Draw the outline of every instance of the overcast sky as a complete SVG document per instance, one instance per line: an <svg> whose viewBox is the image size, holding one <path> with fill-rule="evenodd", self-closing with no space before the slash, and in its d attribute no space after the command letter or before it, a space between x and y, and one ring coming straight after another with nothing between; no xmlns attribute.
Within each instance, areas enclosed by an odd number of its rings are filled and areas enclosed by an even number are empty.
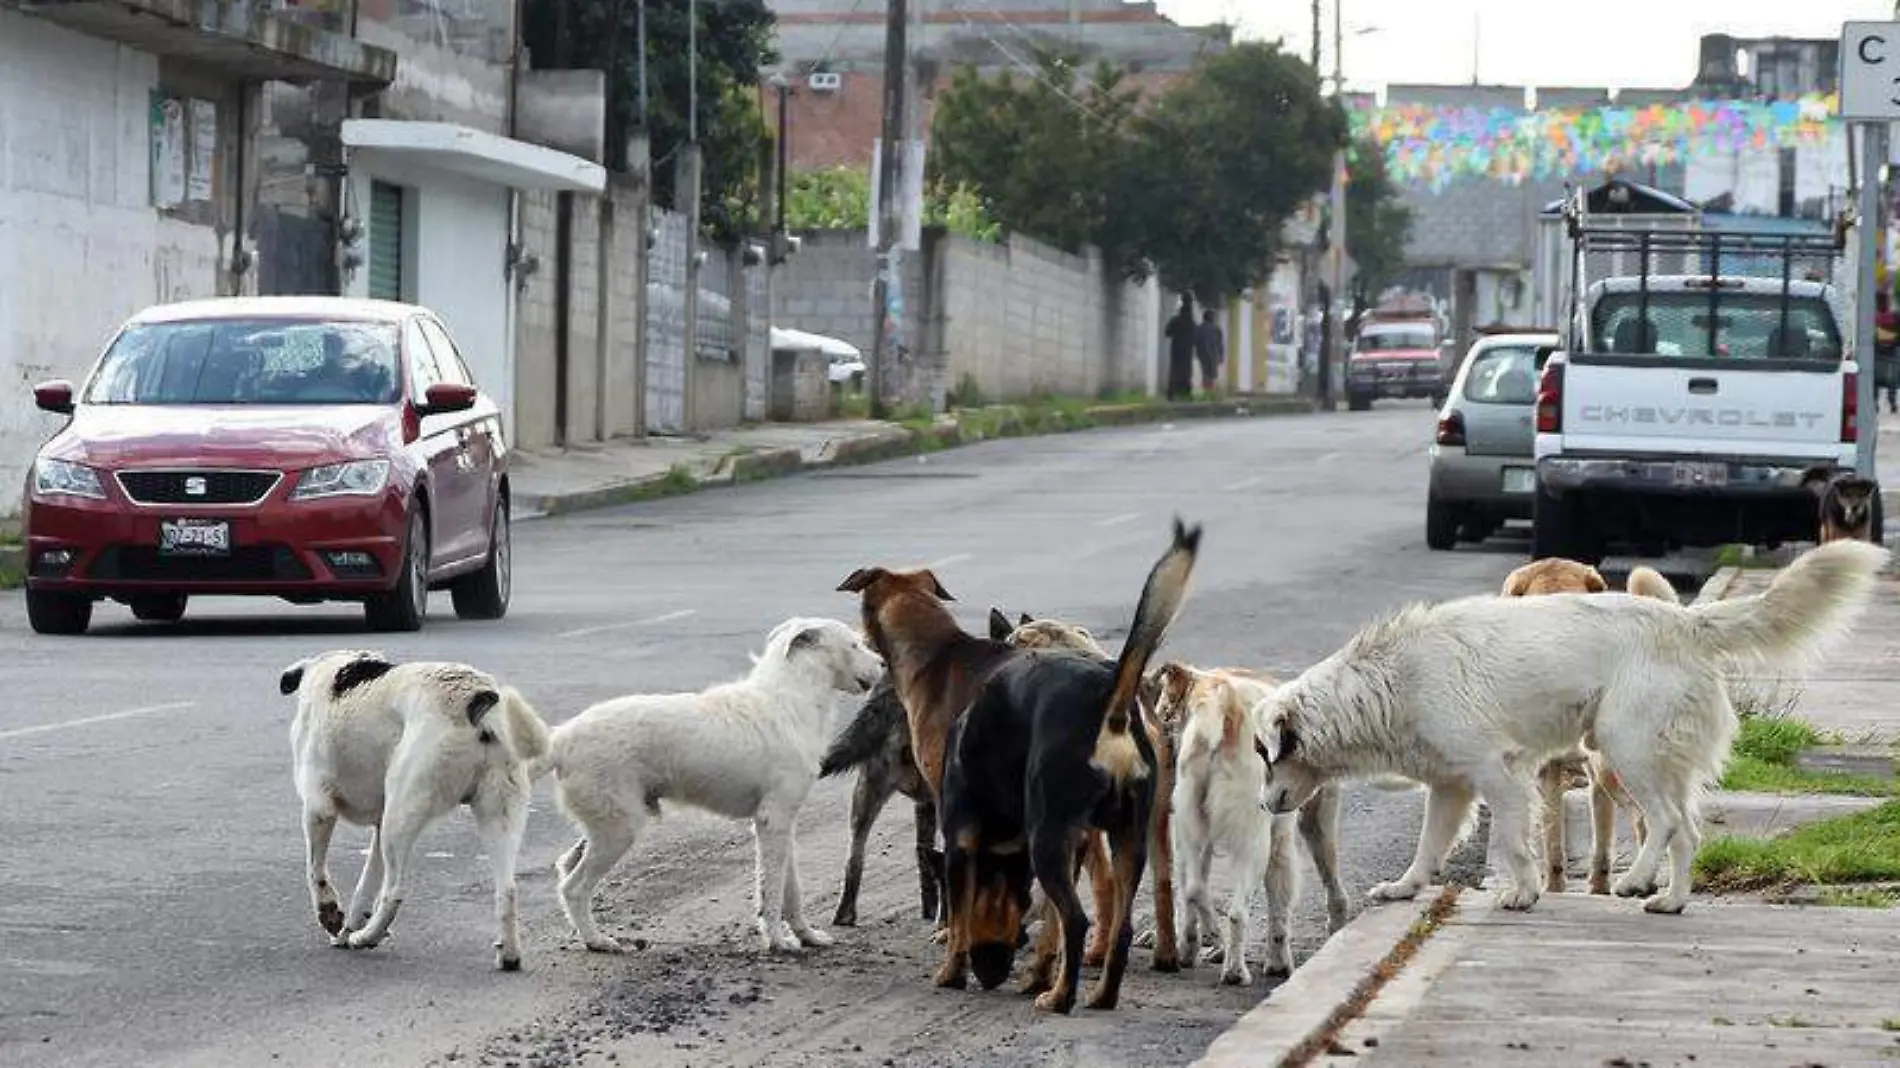
<svg viewBox="0 0 1900 1068"><path fill-rule="evenodd" d="M1894 0L1339 0L1344 3L1346 78L1350 87L1372 89L1390 82L1468 83L1473 75L1474 28L1478 77L1488 83L1552 85L1680 87L1693 78L1699 36L1722 31L1737 36L1838 37L1842 21L1892 19ZM1162 12L1184 24L1226 20L1240 25L1245 36L1282 39L1300 55L1310 54L1311 0L1157 0ZM1333 0L1324 0L1325 69L1331 72Z"/></svg>

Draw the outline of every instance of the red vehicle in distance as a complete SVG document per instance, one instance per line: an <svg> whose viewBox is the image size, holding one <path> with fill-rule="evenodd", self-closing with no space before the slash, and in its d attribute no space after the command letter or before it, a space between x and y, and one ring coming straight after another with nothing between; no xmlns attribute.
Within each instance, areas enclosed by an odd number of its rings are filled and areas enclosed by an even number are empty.
<svg viewBox="0 0 1900 1068"><path fill-rule="evenodd" d="M152 307L123 324L81 387L54 380L35 387L37 406L70 419L40 450L28 474L23 510L28 555L26 597L30 625L41 634L81 634L102 598L123 602L140 621L177 622L193 595L272 595L298 604L358 600L373 631L414 631L424 625L430 589L448 588L461 618L501 619L511 597L508 460L498 408L476 385L446 328L429 310L409 304L324 297L218 299Z"/></svg>

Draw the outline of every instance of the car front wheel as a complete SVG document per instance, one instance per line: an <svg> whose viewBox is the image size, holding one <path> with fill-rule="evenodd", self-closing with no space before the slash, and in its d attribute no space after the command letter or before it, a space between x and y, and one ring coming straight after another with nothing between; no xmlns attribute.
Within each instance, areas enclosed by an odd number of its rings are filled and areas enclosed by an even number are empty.
<svg viewBox="0 0 1900 1068"><path fill-rule="evenodd" d="M499 620L505 616L510 603L512 570L509 510L505 499L498 499L491 522L491 549L487 560L481 569L456 580L451 589L454 608L459 618L467 620Z"/></svg>
<svg viewBox="0 0 1900 1068"><path fill-rule="evenodd" d="M400 576L392 590L371 596L365 605L366 620L372 630L380 632L411 632L421 630L427 615L428 571L431 554L427 512L419 503L412 511Z"/></svg>
<svg viewBox="0 0 1900 1068"><path fill-rule="evenodd" d="M93 612L93 602L84 596L36 590L29 588L25 596L29 623L34 632L45 635L79 635L87 632Z"/></svg>
<svg viewBox="0 0 1900 1068"><path fill-rule="evenodd" d="M183 594L149 594L132 597L129 606L135 618L143 622L166 623L177 623L184 617L189 599Z"/></svg>

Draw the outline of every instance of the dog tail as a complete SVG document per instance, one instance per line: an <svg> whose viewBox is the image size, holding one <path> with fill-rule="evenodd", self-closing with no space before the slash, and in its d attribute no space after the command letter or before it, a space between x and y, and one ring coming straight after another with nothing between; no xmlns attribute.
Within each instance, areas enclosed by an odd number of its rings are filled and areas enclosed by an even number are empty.
<svg viewBox="0 0 1900 1068"><path fill-rule="evenodd" d="M904 708L895 687L887 677L877 687L842 733L835 739L821 760L819 778L828 778L858 767L875 757L890 738L893 731L907 727Z"/></svg>
<svg viewBox="0 0 1900 1068"><path fill-rule="evenodd" d="M1827 640L1846 627L1870 598L1879 573L1891 556L1885 548L1858 540L1831 542L1804 553L1778 574L1764 593L1695 606L1690 610L1699 626L1698 638L1730 659L1758 661L1770 665L1791 665L1818 653Z"/></svg>
<svg viewBox="0 0 1900 1068"><path fill-rule="evenodd" d="M1631 570L1626 581L1626 591L1631 595L1656 599L1679 604L1680 598L1673 585L1660 573L1646 566L1639 566Z"/></svg>
<svg viewBox="0 0 1900 1068"><path fill-rule="evenodd" d="M501 708L509 739L519 758L527 764L530 783L536 781L549 770L551 754L550 733L546 723L521 693L512 687L503 686L501 692Z"/></svg>
<svg viewBox="0 0 1900 1068"><path fill-rule="evenodd" d="M1136 710L1140 688L1149 660L1155 654L1184 603L1202 535L1202 526L1186 527L1177 516L1173 530L1173 542L1151 570L1141 594L1130 631L1117 662L1115 678L1104 713L1102 730L1097 747L1100 753L1105 745L1126 750L1126 761L1131 764L1136 753L1128 732L1132 713Z"/></svg>

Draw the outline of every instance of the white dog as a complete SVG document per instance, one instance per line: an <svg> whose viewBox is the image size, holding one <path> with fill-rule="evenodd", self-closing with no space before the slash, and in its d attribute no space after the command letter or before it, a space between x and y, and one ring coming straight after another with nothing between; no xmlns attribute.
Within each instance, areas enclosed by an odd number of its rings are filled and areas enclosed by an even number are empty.
<svg viewBox="0 0 1900 1068"><path fill-rule="evenodd" d="M766 948L788 951L831 944L830 936L810 926L803 917L795 850L795 820L814 784L835 716L850 696L867 693L882 674L884 664L852 627L836 620L793 618L774 628L748 676L695 693L629 696L597 704L553 731L549 766L555 775L557 802L582 831L582 837L557 863L563 909L581 940L591 950L614 953L623 947L596 927L591 904L596 887L633 845L648 815L658 815L662 800L674 800L731 818L752 820L757 846L757 925Z"/></svg>
<svg viewBox="0 0 1900 1068"><path fill-rule="evenodd" d="M291 731L294 780L303 803L309 888L318 922L338 947L371 948L384 939L404 898L417 840L431 825L461 803L470 807L492 864L498 922L497 964L505 972L520 969L520 947L515 865L526 821L532 778L529 765L545 757L549 731L518 692L467 666L449 663L394 664L376 651L333 651L292 664L280 677L280 692L299 696ZM327 872L327 852L338 819L374 829L370 850L346 916Z"/></svg>
<svg viewBox="0 0 1900 1068"><path fill-rule="evenodd" d="M1289 936L1289 915L1299 893L1298 855L1294 842L1300 816L1291 811L1272 816L1261 809L1257 710L1277 685L1273 679L1230 671L1204 671L1180 666L1193 680L1183 700L1185 705L1171 806L1176 882L1183 888L1185 912L1179 945L1186 947L1183 966L1193 966L1202 928L1222 930L1222 983L1246 985L1253 981L1245 960L1249 914L1255 890L1265 880L1268 912L1268 948L1264 965L1269 975L1290 975L1293 965ZM1223 923L1210 904L1208 887L1215 848L1226 849L1234 858L1234 881Z"/></svg>
<svg viewBox="0 0 1900 1068"><path fill-rule="evenodd" d="M1868 542L1840 541L1809 551L1779 574L1764 594L1691 607L1622 593L1564 594L1525 598L1478 597L1404 610L1361 631L1345 646L1264 701L1261 754L1267 762L1263 799L1274 812L1291 812L1324 781L1392 772L1427 784L1429 795L1415 858L1400 879L1373 887L1374 900L1410 899L1438 875L1477 794L1489 802L1509 881L1498 902L1506 908L1528 909L1539 897L1531 837L1536 772L1550 760L1569 752L1587 735L1643 811L1647 833L1632 867L1612 887L1619 896L1650 895L1644 907L1651 912L1681 912L1691 889L1690 865L1701 838L1697 815L1700 792L1720 774L1737 726L1722 670L1738 661L1791 665L1813 654L1863 606L1889 553ZM1668 888L1656 893L1659 864L1666 849L1672 862Z"/></svg>

